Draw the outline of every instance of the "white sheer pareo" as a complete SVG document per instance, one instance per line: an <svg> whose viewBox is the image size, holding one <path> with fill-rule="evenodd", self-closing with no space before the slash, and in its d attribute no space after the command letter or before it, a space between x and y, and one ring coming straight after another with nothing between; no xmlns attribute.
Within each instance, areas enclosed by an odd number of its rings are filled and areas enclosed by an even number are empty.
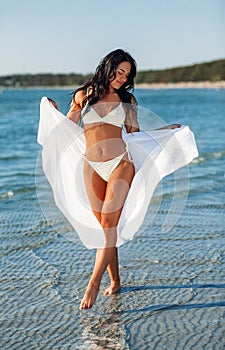
<svg viewBox="0 0 225 350"><path fill-rule="evenodd" d="M87 196L83 178L83 155L85 151L85 141L83 129L56 110L46 97L42 97L40 108L40 119L38 133L38 142L42 147L42 167L52 189L56 205L74 228L74 236L78 235L80 239L87 248L103 248L105 244L105 236L102 228L92 211ZM181 128L172 130L168 129L140 132L122 135L127 144L135 165L136 172L122 211L117 230L117 247L127 241L131 240L142 224L154 191L160 179L191 162L198 154L194 136L188 126L182 126Z"/></svg>

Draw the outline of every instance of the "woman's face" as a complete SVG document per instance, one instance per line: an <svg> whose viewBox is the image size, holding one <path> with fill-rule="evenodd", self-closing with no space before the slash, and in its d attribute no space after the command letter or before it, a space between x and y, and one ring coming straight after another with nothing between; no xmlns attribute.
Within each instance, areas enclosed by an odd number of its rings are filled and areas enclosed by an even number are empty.
<svg viewBox="0 0 225 350"><path fill-rule="evenodd" d="M116 69L116 76L110 83L110 90L112 91L116 89L118 90L122 85L126 82L131 70L131 64L128 62L124 61L119 64Z"/></svg>

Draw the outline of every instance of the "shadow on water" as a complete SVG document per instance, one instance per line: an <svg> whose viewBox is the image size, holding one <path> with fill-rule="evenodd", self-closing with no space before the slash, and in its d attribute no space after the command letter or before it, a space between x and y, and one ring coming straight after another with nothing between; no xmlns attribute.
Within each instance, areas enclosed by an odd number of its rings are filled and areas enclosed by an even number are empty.
<svg viewBox="0 0 225 350"><path fill-rule="evenodd" d="M225 288L225 284L192 284L190 285L179 285L173 286L175 285L165 286L140 286L126 287L122 287L120 291L119 292L120 294L127 293L139 290L155 290L174 289L186 289L191 288L189 289L204 288Z"/></svg>
<svg viewBox="0 0 225 350"><path fill-rule="evenodd" d="M202 290L203 289L220 289L225 288L225 284L194 284L190 285L182 285L160 286L138 286L122 287L120 291L116 294L112 300L111 306L114 314L128 313L150 311L170 310L173 309L194 309L207 308L214 307L225 306L225 301L216 302L202 303L190 304L189 302L193 297L175 302L170 304L154 305L147 306L143 308L129 309L121 311L116 311L116 298L121 297L126 294L137 291L142 291L169 290L174 289L178 290L181 289L190 290L194 291L198 289ZM112 304L114 299L114 305Z"/></svg>

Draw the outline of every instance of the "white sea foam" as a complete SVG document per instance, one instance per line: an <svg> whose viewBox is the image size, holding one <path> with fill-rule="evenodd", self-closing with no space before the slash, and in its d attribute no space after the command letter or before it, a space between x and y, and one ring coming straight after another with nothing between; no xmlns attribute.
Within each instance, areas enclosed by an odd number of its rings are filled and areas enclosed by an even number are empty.
<svg viewBox="0 0 225 350"><path fill-rule="evenodd" d="M0 196L0 198L4 199L5 198L9 198L13 196L14 195L13 191L7 191L9 192L2 193Z"/></svg>

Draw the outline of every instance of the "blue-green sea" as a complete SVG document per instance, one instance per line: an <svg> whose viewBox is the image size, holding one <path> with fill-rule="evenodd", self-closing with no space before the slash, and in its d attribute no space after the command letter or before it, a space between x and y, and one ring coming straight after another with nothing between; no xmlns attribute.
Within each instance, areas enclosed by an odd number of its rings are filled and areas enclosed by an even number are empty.
<svg viewBox="0 0 225 350"><path fill-rule="evenodd" d="M176 176L178 186L174 189L174 175L166 177L156 190L145 221L135 239L119 248L120 272L123 287L119 293L112 297L106 297L100 292L97 301L91 310L79 311L79 305L89 279L94 262L95 251L86 249L82 244L72 242L64 235L72 229L66 222L58 224L57 216L50 221L43 214L36 192L36 164L40 148L36 141L39 118L39 106L41 97L45 95L56 100L63 113L67 112L72 90L62 89L43 90L39 89L0 90L0 227L1 249L0 301L1 305L0 348L4 350L51 350L83 349L142 350L209 349L220 350L225 349L225 89L136 89L134 93L139 105L154 112L167 122L189 125L195 136L200 156ZM165 216L171 211L177 219L169 229L164 228ZM106 273L102 281L101 290L108 286L109 280ZM144 120L143 125L148 129L148 121ZM171 208L174 198L177 204Z"/></svg>

